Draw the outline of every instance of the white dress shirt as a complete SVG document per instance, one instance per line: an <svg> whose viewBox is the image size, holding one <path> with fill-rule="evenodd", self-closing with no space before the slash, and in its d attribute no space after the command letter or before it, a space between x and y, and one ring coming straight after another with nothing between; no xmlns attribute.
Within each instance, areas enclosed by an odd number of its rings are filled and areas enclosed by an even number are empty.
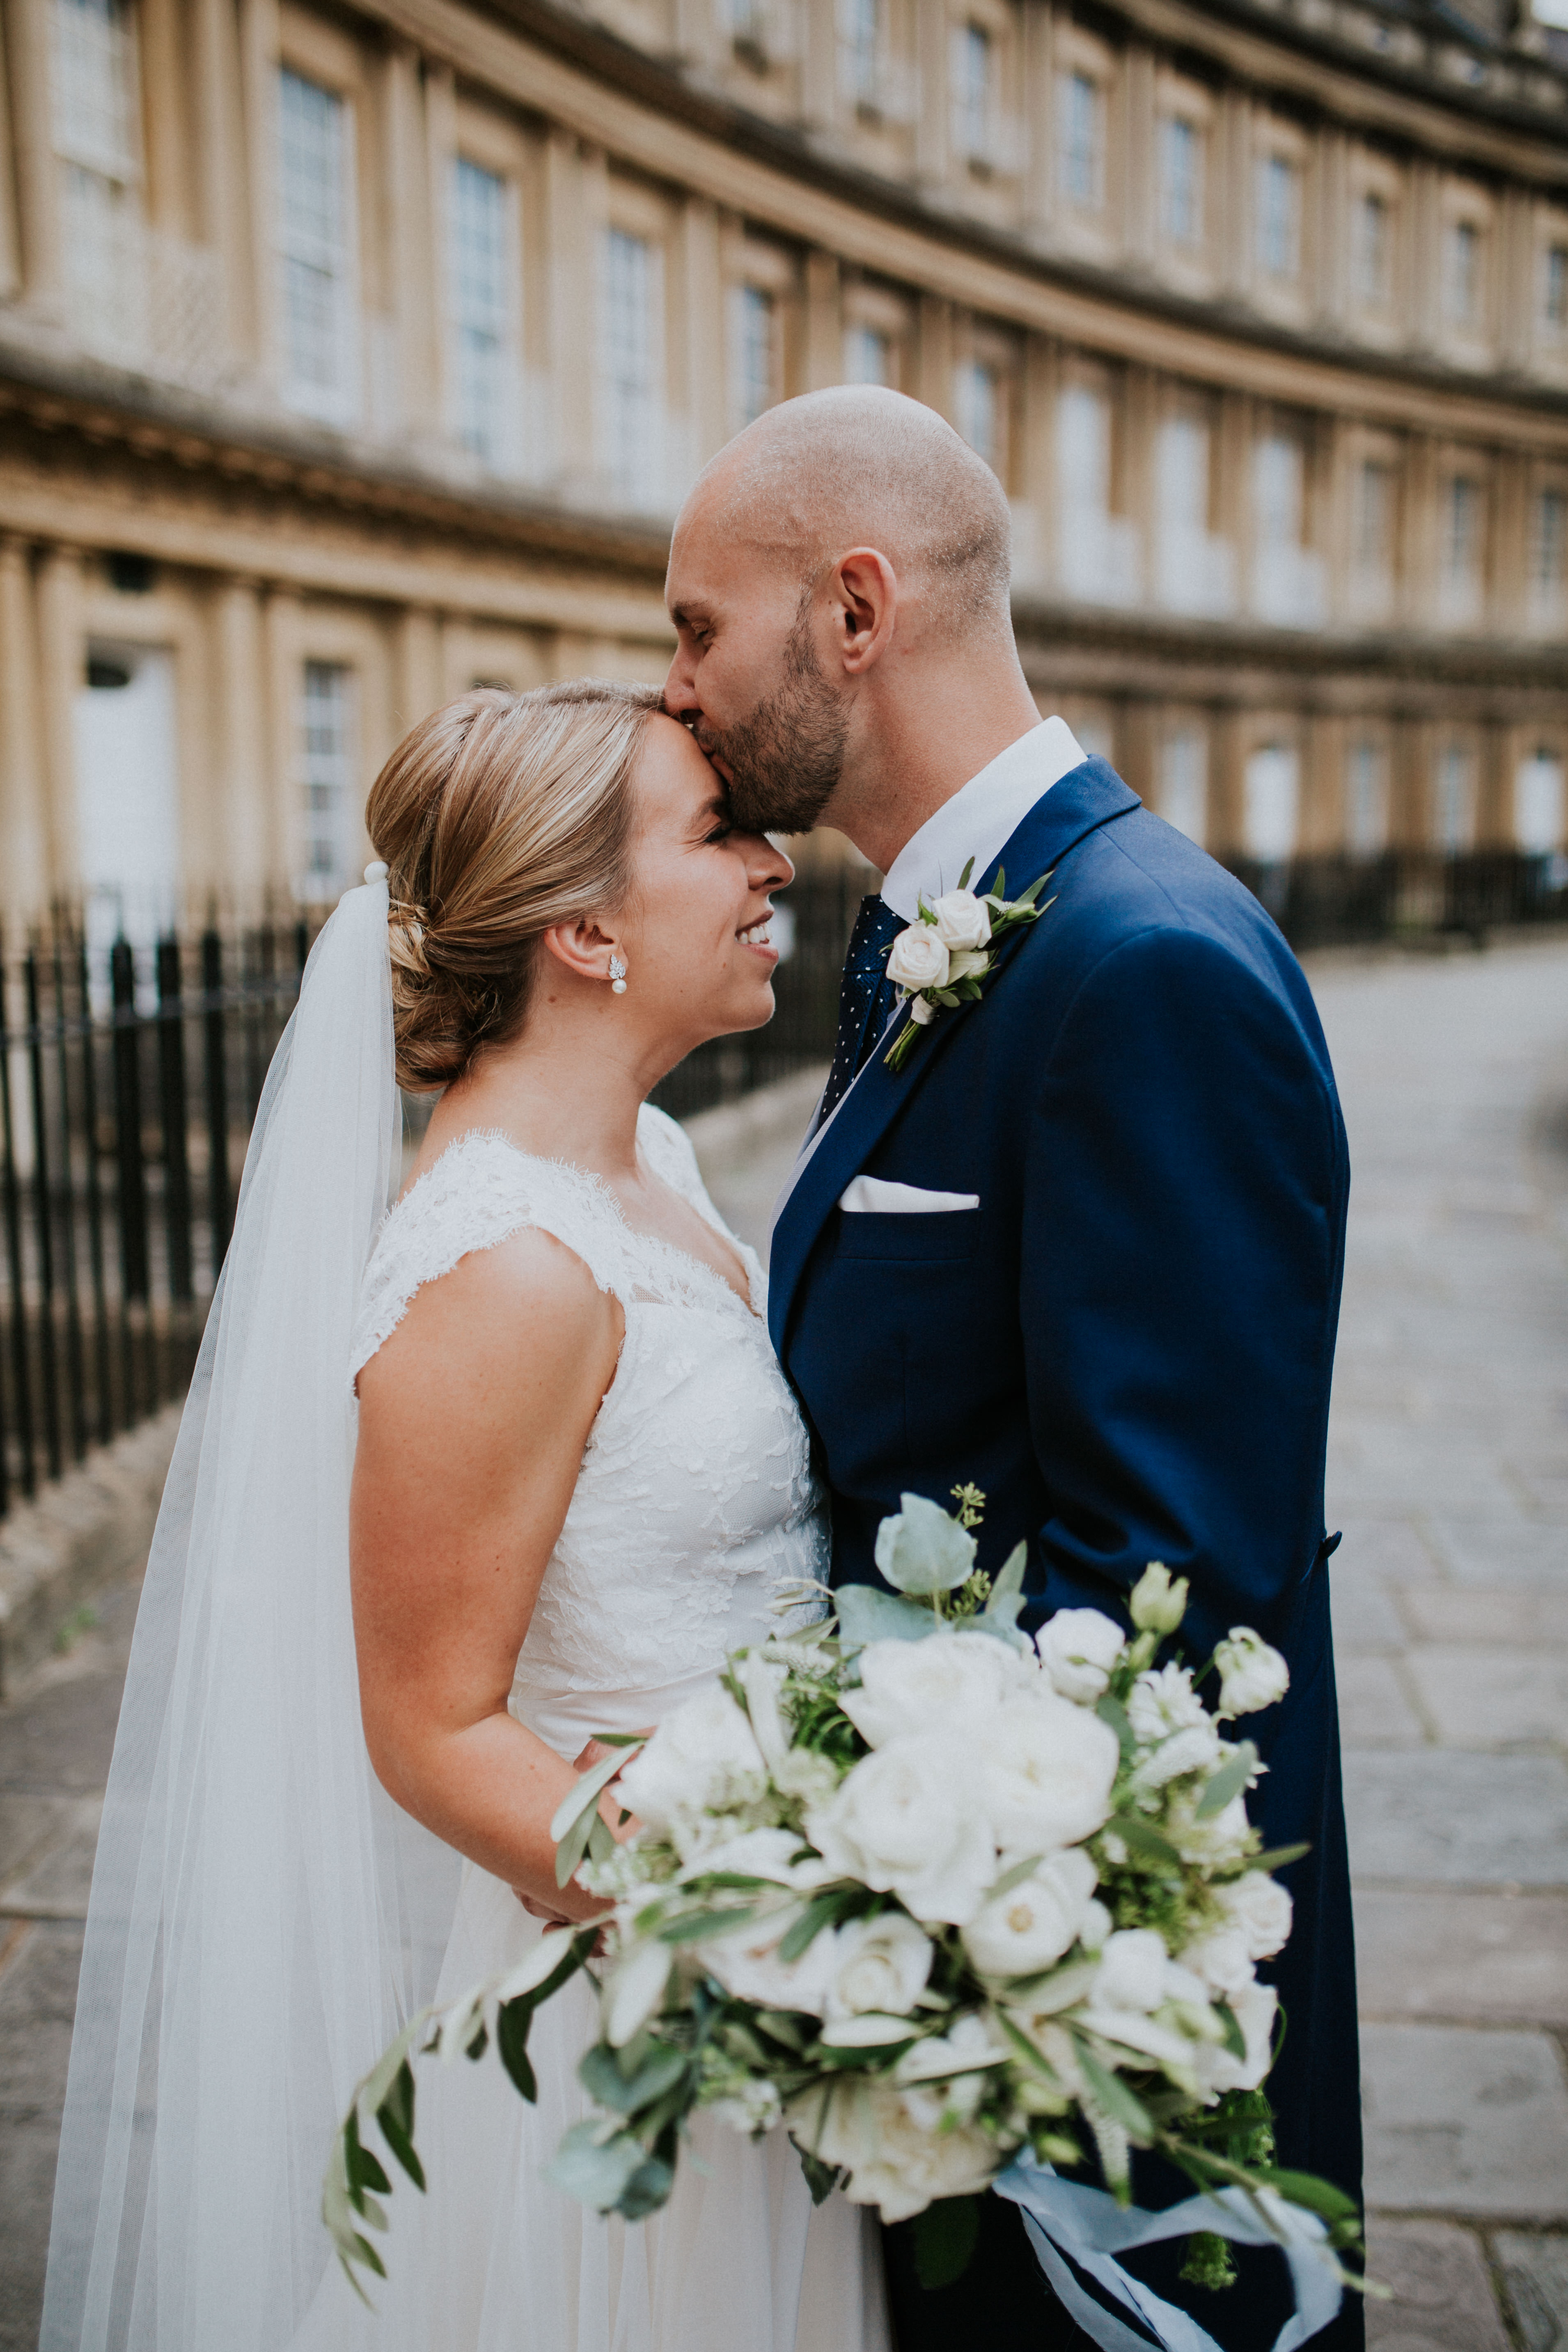
<svg viewBox="0 0 1568 2352"><path fill-rule="evenodd" d="M880 897L909 924L917 919L919 897L922 892L929 902L959 885L959 877L971 856L974 861L972 886L983 880L1012 834L1044 793L1087 756L1060 716L1051 716L1026 733L979 772L929 818L899 853L883 881ZM1035 877L1020 874L1007 877L1010 889L1023 889Z"/></svg>

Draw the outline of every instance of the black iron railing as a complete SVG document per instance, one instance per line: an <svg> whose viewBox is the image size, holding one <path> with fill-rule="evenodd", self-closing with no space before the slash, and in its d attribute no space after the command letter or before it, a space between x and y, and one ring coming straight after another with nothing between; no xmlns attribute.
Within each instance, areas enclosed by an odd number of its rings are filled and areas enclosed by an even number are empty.
<svg viewBox="0 0 1568 2352"><path fill-rule="evenodd" d="M184 1391L231 1227L238 1171L268 1060L296 997L309 935L301 922L134 947L124 940L91 951L75 927L62 920L49 933L0 957L0 1217L5 1232L0 1300L0 1511Z"/></svg>
<svg viewBox="0 0 1568 2352"><path fill-rule="evenodd" d="M296 998L310 933L297 921L90 951L68 922L0 952L0 1510L183 1391L231 1228L239 1170L269 1058ZM1298 948L1453 934L1479 940L1497 929L1568 919L1568 861L1500 851L1456 858L1402 853L1373 860L1299 859L1275 866L1235 864ZM866 877L835 871L804 875L784 900L786 956L775 978L776 1016L765 1029L702 1045L663 1082L656 1099L681 1118L829 1059L836 1034L840 966Z"/></svg>

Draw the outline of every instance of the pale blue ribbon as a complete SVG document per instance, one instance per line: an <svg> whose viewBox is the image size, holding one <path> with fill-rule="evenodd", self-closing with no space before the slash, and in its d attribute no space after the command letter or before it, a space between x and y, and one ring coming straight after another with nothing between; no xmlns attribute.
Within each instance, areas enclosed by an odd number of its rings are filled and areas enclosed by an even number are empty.
<svg viewBox="0 0 1568 2352"><path fill-rule="evenodd" d="M1272 2352L1296 2352L1336 2316L1343 2295L1338 2267L1327 2248L1325 2225L1314 2215L1269 2196L1266 2221L1246 2191L1234 2188L1192 2198L1159 2214L1121 2206L1105 2191L1063 2179L1026 2153L993 2183L997 2193L1018 2204L1040 2266L1065 2308L1102 2352L1149 2352L1148 2343L1082 2291L1064 2255L1146 2324L1163 2352L1223 2352L1213 2337L1187 2314L1162 2299L1121 2268L1115 2257L1143 2245L1205 2231L1242 2245L1277 2246L1289 2264L1296 2298L1296 2311L1278 2335Z"/></svg>

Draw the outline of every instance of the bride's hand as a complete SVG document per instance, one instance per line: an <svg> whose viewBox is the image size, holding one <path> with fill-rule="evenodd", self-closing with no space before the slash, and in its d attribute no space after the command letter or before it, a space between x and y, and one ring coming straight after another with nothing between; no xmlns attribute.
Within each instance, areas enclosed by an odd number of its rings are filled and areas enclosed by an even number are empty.
<svg viewBox="0 0 1568 2352"><path fill-rule="evenodd" d="M521 1887L514 1886L512 1890L526 1913L549 1924L563 1925L574 1924L570 1916ZM638 1825L634 1815L621 1820L623 1809L614 1801L612 1783L601 1803L601 1812L613 1834L621 1841ZM584 1773L607 1759L612 1752L604 1743L591 1738L574 1760L573 1769L579 1774Z"/></svg>

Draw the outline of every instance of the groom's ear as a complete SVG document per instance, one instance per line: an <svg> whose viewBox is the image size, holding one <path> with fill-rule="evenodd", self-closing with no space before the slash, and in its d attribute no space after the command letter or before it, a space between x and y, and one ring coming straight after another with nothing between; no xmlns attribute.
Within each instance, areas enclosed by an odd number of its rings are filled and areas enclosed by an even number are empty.
<svg viewBox="0 0 1568 2352"><path fill-rule="evenodd" d="M873 548L854 548L838 560L828 585L837 656L847 675L862 676L876 663L892 636L898 604L898 578L889 558Z"/></svg>

